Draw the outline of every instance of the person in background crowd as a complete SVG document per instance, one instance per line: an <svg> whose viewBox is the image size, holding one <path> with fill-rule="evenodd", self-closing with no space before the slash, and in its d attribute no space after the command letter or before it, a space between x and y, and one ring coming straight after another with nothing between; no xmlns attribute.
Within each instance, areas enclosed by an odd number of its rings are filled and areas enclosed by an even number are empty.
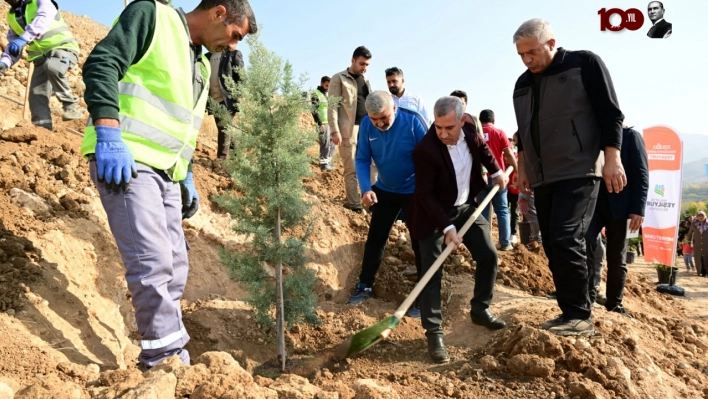
<svg viewBox="0 0 708 399"><path fill-rule="evenodd" d="M313 108L312 116L319 129L320 163L320 169L324 172L329 172L333 169L332 162L332 158L334 154L335 146L330 137L330 130L328 120L328 100L327 95L331 79L327 76L323 76L319 85L315 91L313 91L311 98L311 104Z"/></svg>
<svg viewBox="0 0 708 399"><path fill-rule="evenodd" d="M622 301L627 271L626 256L628 244L627 235L628 231L638 231L643 222L649 186L648 158L643 138L639 132L623 125L623 132L620 156L623 165L627 165L627 187L618 193L609 192L605 187L600 187L595 210L586 234L587 250L587 265L590 279L588 289L590 302L595 303L599 282L603 258L595 259L596 255L602 253L594 249L600 231L604 228L607 241L605 251L607 262L607 284L605 308L609 311L616 312L628 317L630 316L622 306ZM600 266L597 272L596 265Z"/></svg>
<svg viewBox="0 0 708 399"><path fill-rule="evenodd" d="M217 159L224 159L228 157L230 150L234 148L231 138L226 131L230 123L238 111L237 100L232 99L226 86L225 79L226 76L231 77L235 83L239 83L241 79L238 72L234 68L244 68L244 63L242 53L238 50L227 50L211 53L207 53L206 56L211 65L210 86L210 90L209 94L212 99L227 109L228 114L224 115L223 113L210 111L214 116L218 131L217 140Z"/></svg>
<svg viewBox="0 0 708 399"><path fill-rule="evenodd" d="M524 220L529 222L530 232L529 241L526 245L527 250L535 251L539 250L542 245L542 241L541 232L535 205L535 199L533 189L529 194L519 191L518 205L519 209L524 216Z"/></svg>
<svg viewBox="0 0 708 399"><path fill-rule="evenodd" d="M366 116L365 101L371 90L371 85L365 74L369 66L372 56L371 52L363 45L354 50L350 65L347 69L332 76L329 89L329 96L342 97L342 102L335 107L328 107L328 119L332 142L339 147L339 151L344 167L344 178L346 197L344 207L358 213L363 211L358 185L355 164L355 154L357 146L359 128L361 120ZM372 163L372 179L375 179L375 167ZM372 184L376 181L372 180Z"/></svg>
<svg viewBox="0 0 708 399"><path fill-rule="evenodd" d="M492 110L486 109L481 111L479 119L483 127L483 136L487 145L490 149L501 169L505 170L507 166L512 166L515 172L517 169L517 163L512 150L511 145L505 133L500 129L494 126L495 120L495 116ZM482 216L489 221L491 226L490 213L492 206L497 216L497 222L499 234L499 251L508 251L513 249L510 240L510 217L509 206L507 200L507 190L503 189L496 192L490 203L482 212ZM479 204L493 188L488 174L488 182L487 187L478 194L476 199Z"/></svg>
<svg viewBox="0 0 708 399"><path fill-rule="evenodd" d="M689 272L696 269L695 265L693 261L693 249L691 245L688 241L684 241L681 245L682 250L682 254L685 264L687 272Z"/></svg>
<svg viewBox="0 0 708 399"><path fill-rule="evenodd" d="M396 106L400 108L406 108L418 112L422 117L425 122L426 128L430 123L430 121L423 97L411 92L404 87L405 80L401 69L397 67L393 67L385 70L387 85Z"/></svg>
<svg viewBox="0 0 708 399"><path fill-rule="evenodd" d="M65 121L81 119L87 111L79 106L79 98L73 94L67 76L67 71L77 65L80 48L54 1L46 0L4 0L10 7L7 16L9 27L7 34L8 43L0 59L0 76L21 59L23 49L27 46L27 60L35 65L29 90L29 106L32 124L50 130L54 129L50 106L50 98L53 92L62 104L64 111L61 119Z"/></svg>
<svg viewBox="0 0 708 399"><path fill-rule="evenodd" d="M519 219L518 200L519 191L518 190L518 178L515 170L510 176L510 181L507 192L507 201L509 205L510 213L510 242L513 246L518 243L518 223ZM518 131L513 136L511 142L515 160L518 160L516 149L516 142L518 139Z"/></svg>
<svg viewBox="0 0 708 399"><path fill-rule="evenodd" d="M687 240L691 242L692 246L697 274L702 277L708 277L708 221L706 218L706 213L701 210L691 224L690 229L687 235Z"/></svg>

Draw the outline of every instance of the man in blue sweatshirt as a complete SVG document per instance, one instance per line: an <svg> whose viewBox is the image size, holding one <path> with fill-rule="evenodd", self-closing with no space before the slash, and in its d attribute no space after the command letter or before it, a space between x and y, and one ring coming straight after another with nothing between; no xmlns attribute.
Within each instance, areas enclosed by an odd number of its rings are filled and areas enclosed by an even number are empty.
<svg viewBox="0 0 708 399"><path fill-rule="evenodd" d="M362 194L362 203L370 208L372 215L369 231L365 247L360 278L354 293L349 299L349 304L358 304L373 296L372 289L377 271L380 265L391 229L401 210L406 212L415 190L415 177L412 153L427 131L426 124L420 114L410 110L396 107L390 94L385 91L376 91L368 95L365 104L367 114L360 123L359 136L355 162L356 170ZM378 178L372 187L370 183L370 167L372 160L378 166ZM416 267L420 273L420 259L417 241L412 240L412 246L416 259ZM409 316L420 317L416 306L409 311Z"/></svg>

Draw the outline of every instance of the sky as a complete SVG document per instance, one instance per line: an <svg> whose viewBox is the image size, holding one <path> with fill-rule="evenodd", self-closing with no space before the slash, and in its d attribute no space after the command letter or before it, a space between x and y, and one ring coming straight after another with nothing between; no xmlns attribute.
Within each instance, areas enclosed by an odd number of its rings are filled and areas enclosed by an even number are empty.
<svg viewBox="0 0 708 399"><path fill-rule="evenodd" d="M367 74L374 90L386 90L385 69L396 65L404 71L406 89L422 96L430 110L437 99L456 89L465 90L470 98L468 112L478 114L483 109L492 109L496 116L496 125L511 136L516 129L512 95L515 82L525 69L511 38L521 23L532 18L542 18L549 21L554 30L558 46L571 50L589 50L599 55L609 69L626 123L638 130L657 125L669 126L681 134L705 134L708 144L708 128L704 120L708 112L708 25L705 21L705 0L664 0L665 20L673 24L674 32L669 39L650 39L645 35L651 26L647 13L648 1L604 0L585 0L581 2L510 0L487 2L468 0L360 0L355 2L302 0L251 0L265 46L293 64L296 73L309 76L305 89L314 89L323 75L332 76L350 65L353 50L360 45L368 46L373 55ZM123 0L58 0L62 9L110 25L123 9ZM644 25L636 31L601 32L598 11L603 8L640 9L644 18ZM173 0L173 5L189 12L198 4L198 0ZM245 42L238 45L248 64L248 48ZM615 23L619 16L615 15L611 21Z"/></svg>

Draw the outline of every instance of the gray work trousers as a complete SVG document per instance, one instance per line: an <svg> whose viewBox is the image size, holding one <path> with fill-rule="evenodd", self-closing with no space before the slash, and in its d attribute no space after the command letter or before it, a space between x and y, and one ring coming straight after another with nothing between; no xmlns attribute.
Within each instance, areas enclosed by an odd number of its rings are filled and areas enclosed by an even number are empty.
<svg viewBox="0 0 708 399"><path fill-rule="evenodd" d="M335 149L335 146L331 139L329 124L324 124L324 132L320 131L319 134L320 160L320 165L331 165Z"/></svg>
<svg viewBox="0 0 708 399"><path fill-rule="evenodd" d="M78 56L76 52L62 49L56 49L34 60L34 70L30 89L29 102L33 125L53 130L50 106L50 98L53 92L62 103L65 111L71 110L77 107L79 99L73 95L66 75L67 71L78 63Z"/></svg>
<svg viewBox="0 0 708 399"><path fill-rule="evenodd" d="M538 218L535 205L535 198L533 193L529 196L525 196L528 200L529 207L528 213L524 214L524 220L529 221L530 231L529 241L534 241L540 243L542 242L542 240Z"/></svg>
<svg viewBox="0 0 708 399"><path fill-rule="evenodd" d="M109 192L97 180L95 160L90 160L90 176L97 188L108 219L109 225L124 263L126 280L131 296L141 340L141 352L138 359L147 369L176 354L187 366L190 362L189 353L183 346L190 340L182 320L180 303L187 280L189 265L187 254L188 249L182 227L182 212L181 193L179 184L170 180L164 172L155 170L138 162L138 178L131 178L128 191L117 194Z"/></svg>

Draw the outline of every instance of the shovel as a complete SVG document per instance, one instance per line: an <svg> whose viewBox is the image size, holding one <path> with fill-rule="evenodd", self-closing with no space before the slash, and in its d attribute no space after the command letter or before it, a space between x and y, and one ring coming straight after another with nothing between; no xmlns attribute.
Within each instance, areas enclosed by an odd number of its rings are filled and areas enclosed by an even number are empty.
<svg viewBox="0 0 708 399"><path fill-rule="evenodd" d="M358 354L371 347L380 341L387 338L395 327L399 324L405 314L426 285L455 247L454 243L450 242L438 258L416 285L408 296L392 316L387 317L372 326L362 330L353 335L335 348L335 354L337 358L342 359ZM495 185L462 227L458 233L458 237L462 237L477 219L499 189L499 185ZM510 165L504 173L508 177L511 173L513 169Z"/></svg>

